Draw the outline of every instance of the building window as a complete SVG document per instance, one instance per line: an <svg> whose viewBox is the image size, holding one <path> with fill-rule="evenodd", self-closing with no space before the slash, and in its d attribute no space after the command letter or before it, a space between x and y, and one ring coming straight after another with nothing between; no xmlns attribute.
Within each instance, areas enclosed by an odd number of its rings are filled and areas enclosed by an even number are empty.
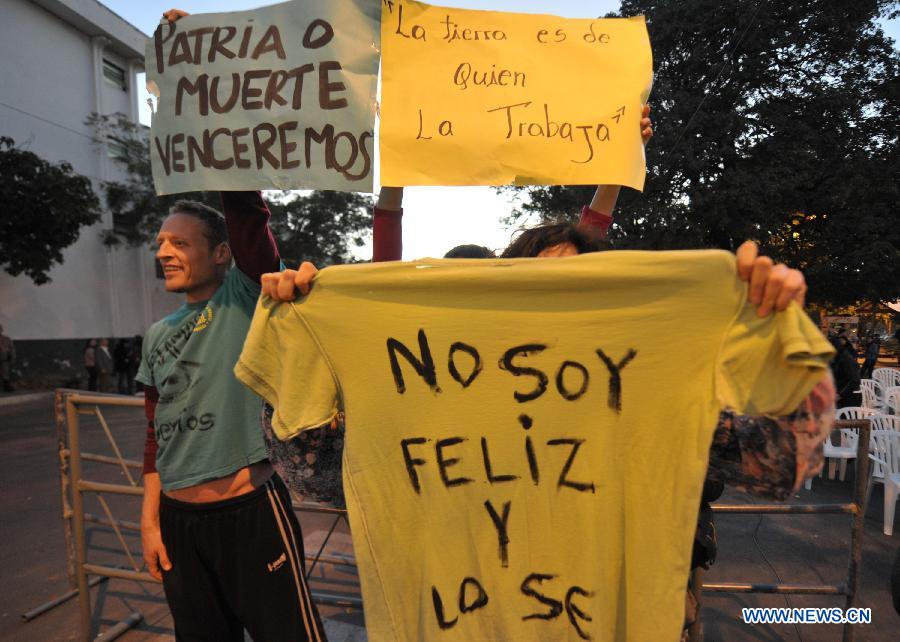
<svg viewBox="0 0 900 642"><path fill-rule="evenodd" d="M103 75L106 82L124 91L127 91L126 71L121 67L103 58Z"/></svg>
<svg viewBox="0 0 900 642"><path fill-rule="evenodd" d="M127 152L127 148L124 143L121 142L110 137L111 138L107 138L107 153L109 158L119 160L126 160L128 155Z"/></svg>

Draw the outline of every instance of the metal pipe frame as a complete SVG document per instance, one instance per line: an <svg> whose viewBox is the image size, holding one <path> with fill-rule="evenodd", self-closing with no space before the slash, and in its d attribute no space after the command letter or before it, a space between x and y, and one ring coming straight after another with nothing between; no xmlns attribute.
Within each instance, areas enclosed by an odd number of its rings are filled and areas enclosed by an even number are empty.
<svg viewBox="0 0 900 642"><path fill-rule="evenodd" d="M110 578L161 584L146 571L125 569L90 563L87 558L86 522L113 528L122 544L121 529L140 532L140 523L116 519L104 503L105 517L85 512L84 493L93 493L138 497L143 495L143 490L128 473L127 468L142 469L142 462L123 458L108 426L99 411L99 406L143 407L143 399L110 395L84 394L78 391L56 390L57 430L62 511L66 537L70 577L73 590L30 611L22 616L29 620L77 595L79 601L80 641L87 642L93 641L90 588ZM98 417L116 457L81 451L80 415ZM83 461L121 467L129 478L130 484L111 484L83 479ZM362 609L362 602L360 594L325 590L313 590L311 595L315 603L345 608ZM357 568L354 557L324 555L325 542L316 556L306 555L305 559L312 564L311 569L317 564ZM114 639L142 621L142 614L135 612L97 636L107 640ZM345 510L308 502L293 505L294 511L333 515L346 518Z"/></svg>
<svg viewBox="0 0 900 642"><path fill-rule="evenodd" d="M712 593L800 594L815 595L842 595L846 597L845 610L856 605L862 554L866 493L869 480L869 445L871 426L869 420L845 420L835 422L834 429L847 428L859 430L856 474L853 501L848 504L788 504L712 505L713 512L719 514L803 515L816 514L846 514L852 516L851 539L846 579L844 584L830 585L776 584L748 583L702 583L702 591ZM853 642L856 636L852 624L846 623L843 628L843 642ZM702 633L692 627L691 640L699 640ZM699 573L693 577L702 577Z"/></svg>
<svg viewBox="0 0 900 642"><path fill-rule="evenodd" d="M788 594L831 595L846 595L846 585L824 585L782 584L748 583L724 583L703 583L702 588L703 592L732 593Z"/></svg>
<svg viewBox="0 0 900 642"><path fill-rule="evenodd" d="M80 627L80 637L83 642L90 642L92 638L92 630L90 592L85 566L87 561L86 535L84 525L84 508L82 491L79 487L82 473L80 451L80 439L79 420L76 405L72 396L66 398L66 413L68 429L69 467L72 483L72 516L75 546L76 563L75 572L79 603Z"/></svg>
<svg viewBox="0 0 900 642"><path fill-rule="evenodd" d="M60 605L77 596L79 591L73 589L56 598L54 598L34 608L21 615L22 619L27 622ZM108 577L94 577L88 582L90 588L108 580Z"/></svg>
<svg viewBox="0 0 900 642"><path fill-rule="evenodd" d="M69 474L68 415L65 392L57 389L54 398L54 405L59 469L60 489L60 496L66 553L68 581L71 589L77 590L74 563L74 542L72 530L72 509L70 501Z"/></svg>
<svg viewBox="0 0 900 642"><path fill-rule="evenodd" d="M111 457L104 455L82 452L81 457L83 461L90 461L98 463L117 465L123 464L131 468L142 470L143 464L135 460L125 459L119 459L115 457Z"/></svg>
<svg viewBox="0 0 900 642"><path fill-rule="evenodd" d="M135 463L124 459L97 407L92 413L84 413L78 402L122 406L143 406L141 399L88 396L57 392L58 403L60 394L64 399L68 443L59 445L61 466L64 520L72 524L75 558L74 572L79 603L80 639L84 642L94 640L92 628L90 587L108 578L119 578L145 582L160 583L147 572L132 571L88 563L86 539L85 521L100 522L113 528L132 564L136 567L136 563L124 542L119 526L127 528L134 524L117 521L102 498L102 493L133 496L143 494L142 488L136 486L93 482L84 480L82 474L82 459L122 467L131 482L135 483L126 469ZM105 432L113 447L116 457L91 454L84 458L80 446L80 414L95 414L101 421ZM144 616L134 611L125 619L115 624L99 636L106 640L114 640L141 622ZM84 492L96 492L106 513L106 519L87 514L84 509ZM66 597L43 606L42 613L65 601ZM71 490L71 508L68 503L68 490ZM88 581L88 575L95 575L94 581Z"/></svg>

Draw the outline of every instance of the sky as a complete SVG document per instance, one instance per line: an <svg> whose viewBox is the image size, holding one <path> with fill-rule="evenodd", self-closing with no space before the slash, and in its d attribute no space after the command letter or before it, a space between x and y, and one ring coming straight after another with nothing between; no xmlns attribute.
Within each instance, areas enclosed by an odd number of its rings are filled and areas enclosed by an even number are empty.
<svg viewBox="0 0 900 642"><path fill-rule="evenodd" d="M442 256L448 249L468 242L500 250L507 245L514 228L507 228L499 219L509 214L514 205L507 194L499 194L491 187L411 187L404 190L404 260L426 257ZM440 0L431 3L463 8L550 14L574 18L599 17L619 8L621 0ZM179 0L101 0L105 5L149 36L159 23L162 12L171 8ZM202 13L246 10L274 3L263 0L186 0L179 8L194 13ZM883 25L886 31L896 42L900 41L900 19ZM355 252L359 259L371 259L371 244ZM149 109L141 98L142 122L149 124Z"/></svg>

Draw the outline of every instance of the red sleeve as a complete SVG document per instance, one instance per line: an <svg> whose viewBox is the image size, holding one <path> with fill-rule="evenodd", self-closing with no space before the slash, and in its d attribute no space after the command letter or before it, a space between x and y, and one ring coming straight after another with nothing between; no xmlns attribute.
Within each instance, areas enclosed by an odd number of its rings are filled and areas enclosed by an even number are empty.
<svg viewBox="0 0 900 642"><path fill-rule="evenodd" d="M270 211L260 192L244 191L246 192L220 192L230 245L237 267L246 275L258 283L263 273L279 271L280 259L276 243L268 225Z"/></svg>
<svg viewBox="0 0 900 642"><path fill-rule="evenodd" d="M387 210L375 207L373 226L373 262L402 260L402 210Z"/></svg>
<svg viewBox="0 0 900 642"><path fill-rule="evenodd" d="M593 211L589 206L583 206L579 227L592 231L596 231L601 238L605 238L609 228L614 220L611 215Z"/></svg>
<svg viewBox="0 0 900 642"><path fill-rule="evenodd" d="M156 456L158 448L158 444L155 435L154 421L155 417L155 411L159 396L157 389L151 386L145 386L144 390L145 410L145 414L147 421L143 468L142 474L157 473Z"/></svg>

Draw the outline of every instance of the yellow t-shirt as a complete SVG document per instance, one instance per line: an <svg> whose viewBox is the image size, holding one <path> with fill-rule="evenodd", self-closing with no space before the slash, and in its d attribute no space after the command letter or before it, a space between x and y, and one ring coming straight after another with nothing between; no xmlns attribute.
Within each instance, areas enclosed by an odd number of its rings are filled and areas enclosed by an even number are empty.
<svg viewBox="0 0 900 642"><path fill-rule="evenodd" d="M746 302L746 286L737 279L734 255L719 251L619 252L554 259L487 260L436 260L327 268L318 275L310 296L291 305L260 301L235 374L275 407L273 425L282 439L328 422L339 409L346 413L344 482L370 641L378 641L677 640L680 634L693 535L712 433L723 405L754 414L791 412L824 374L832 348L798 306L762 320Z"/></svg>

